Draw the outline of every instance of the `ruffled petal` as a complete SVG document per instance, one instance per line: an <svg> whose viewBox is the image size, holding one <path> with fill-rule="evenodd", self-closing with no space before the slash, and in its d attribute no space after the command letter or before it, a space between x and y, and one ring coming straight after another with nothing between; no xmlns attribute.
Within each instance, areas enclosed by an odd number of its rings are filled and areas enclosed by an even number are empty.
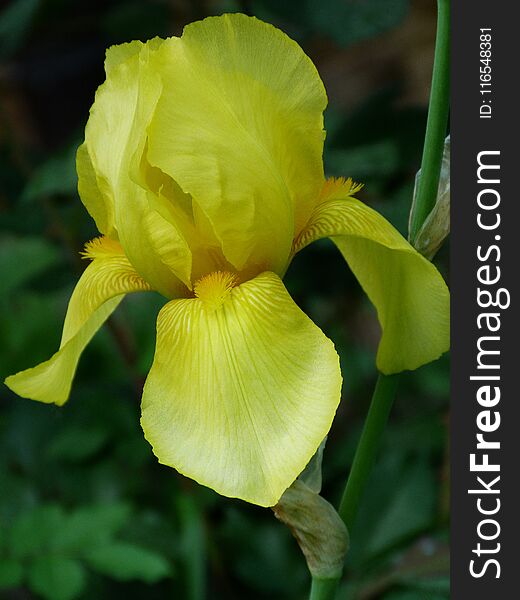
<svg viewBox="0 0 520 600"><path fill-rule="evenodd" d="M329 430L339 402L342 382L338 357L332 343L322 332L294 303L277 275L267 272L233 288L233 275L214 273L196 286L197 298L171 301L162 310L158 318L156 355L143 392L141 422L147 439L161 462L226 496L239 498L263 506L273 506L306 465Z"/></svg>
<svg viewBox="0 0 520 600"><path fill-rule="evenodd" d="M107 186L106 181L100 183L95 169L86 143L82 143L79 147L76 154L76 168L78 175L78 192L84 205L95 222L99 232L114 239L117 239L117 232L115 227L114 206L112 195L102 192Z"/></svg>
<svg viewBox="0 0 520 600"><path fill-rule="evenodd" d="M224 256L240 271L253 260L257 269L284 272L294 235L308 219L323 176L322 153L324 136L322 114L327 102L325 91L315 67L299 46L279 30L254 18L238 14L228 14L187 25L181 38L167 39L152 58L153 71L160 74L163 87L149 130L148 161L175 180L205 212L222 244Z"/></svg>
<svg viewBox="0 0 520 600"><path fill-rule="evenodd" d="M100 241L95 240L87 250L93 259L80 278L70 299L63 329L60 349L48 360L34 367L20 372L7 378L5 382L11 390L21 396L46 403L64 404L68 398L75 371L82 351L103 323L115 309L126 293L151 290L150 286L134 270L118 243L105 238Z"/></svg>
<svg viewBox="0 0 520 600"><path fill-rule="evenodd" d="M420 255L380 214L352 197L357 189L351 181L331 180L326 185L322 200L316 208L308 225L295 241L294 248L295 253L317 239L330 237L339 249L377 310L382 333L377 356L377 365L380 371L386 374L415 369L437 358L449 348L449 291L442 277L433 264Z"/></svg>
<svg viewBox="0 0 520 600"><path fill-rule="evenodd" d="M78 190L83 203L94 220L99 231L104 235L117 239L117 234L115 221L114 194L112 183L116 181L119 175L119 167L124 150L129 128L132 123L132 114L126 119L118 104L111 104L105 100L111 96L111 81L108 81L98 89L87 128L91 130L93 159L89 150L89 145L86 141L77 149L76 164L78 175ZM139 53L143 46L139 40L111 47L107 51L105 67L108 76L117 67Z"/></svg>
<svg viewBox="0 0 520 600"><path fill-rule="evenodd" d="M137 41L108 49L105 65L107 78L97 91L85 132L85 141L78 151L77 162L79 178L79 191L83 201L101 231L120 241L129 260L142 277L163 294L169 297L177 297L182 289L190 285L191 271L191 253L187 243L173 220L169 222L157 215L154 205L155 195L139 177L139 167L146 144L146 131L162 88L160 78L149 69L149 59L163 41L155 39L143 44Z"/></svg>

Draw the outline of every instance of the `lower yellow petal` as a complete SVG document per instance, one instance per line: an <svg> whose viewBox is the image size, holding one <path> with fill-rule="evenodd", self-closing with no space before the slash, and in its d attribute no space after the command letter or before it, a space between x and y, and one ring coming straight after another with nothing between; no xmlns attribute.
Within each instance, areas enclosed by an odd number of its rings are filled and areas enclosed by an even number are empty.
<svg viewBox="0 0 520 600"><path fill-rule="evenodd" d="M213 273L195 285L196 298L170 301L162 310L158 318L156 355L144 389L142 405L142 424L145 434L160 462L169 466L226 496L239 498L263 506L273 506L306 465L329 430L340 399L341 377L338 357L332 343L322 332L294 303L277 275L266 271L254 279L237 286L236 277L228 273Z"/></svg>
<svg viewBox="0 0 520 600"><path fill-rule="evenodd" d="M47 403L64 404L68 398L72 382L81 353L96 332L121 301L126 293L150 290L150 286L137 274L124 255L117 242L111 240L104 243L93 244L91 248L87 247L87 255L95 257L82 275L75 288L70 300L65 320L60 348L50 359L34 367L20 372L7 378L5 382L8 387L20 396Z"/></svg>
<svg viewBox="0 0 520 600"><path fill-rule="evenodd" d="M353 272L376 308L382 329L382 335L377 356L377 365L380 371L386 374L415 369L437 358L449 348L449 291L442 277L433 264L420 255L380 214L349 195L357 190L350 181L335 180L327 184L326 197L317 207L307 227L295 241L294 252L298 251L316 239L330 237L344 256Z"/></svg>

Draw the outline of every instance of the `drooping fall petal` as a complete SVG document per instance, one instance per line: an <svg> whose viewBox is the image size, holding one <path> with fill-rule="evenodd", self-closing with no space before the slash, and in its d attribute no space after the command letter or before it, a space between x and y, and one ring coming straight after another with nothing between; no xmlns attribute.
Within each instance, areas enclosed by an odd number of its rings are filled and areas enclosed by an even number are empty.
<svg viewBox="0 0 520 600"><path fill-rule="evenodd" d="M80 278L71 296L64 324L60 348L50 359L34 367L20 372L7 378L5 382L11 390L21 396L46 403L64 404L68 398L75 371L82 351L97 331L121 301L126 293L150 290L150 286L138 275L128 261L118 243L105 239L99 243L95 239L90 248L93 259Z"/></svg>
<svg viewBox="0 0 520 600"><path fill-rule="evenodd" d="M412 370L437 358L449 348L449 292L442 277L433 264L420 255L381 215L351 196L356 190L351 181L330 180L326 185L321 201L317 206L307 227L295 242L296 252L315 240L329 236L342 253L356 277L376 308L382 329L382 334L377 356L377 366L382 373L389 374L408 369Z"/></svg>
<svg viewBox="0 0 520 600"><path fill-rule="evenodd" d="M324 136L322 113L326 105L326 94L315 67L299 46L279 30L254 18L232 14L191 24L186 27L181 38L171 38L165 41L151 59L154 70L160 74L163 88L149 128L148 161L170 176L189 194L209 218L222 245L225 257L240 271L253 260L259 268L281 272L285 270L294 235L308 219L323 176L322 153Z"/></svg>
<svg viewBox="0 0 520 600"><path fill-rule="evenodd" d="M145 434L159 460L224 495L243 499L264 506L273 506L306 465L329 430L340 399L341 379L338 357L332 343L292 300L278 276L267 272L233 288L234 276L224 273L211 274L195 287L198 298L171 301L163 308L158 318L156 355L145 385L142 404L142 424Z"/></svg>

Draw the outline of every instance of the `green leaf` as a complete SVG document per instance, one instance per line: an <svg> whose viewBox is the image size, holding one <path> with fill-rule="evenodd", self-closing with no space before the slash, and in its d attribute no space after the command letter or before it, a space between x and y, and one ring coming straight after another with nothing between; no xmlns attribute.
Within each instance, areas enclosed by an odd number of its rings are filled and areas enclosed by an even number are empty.
<svg viewBox="0 0 520 600"><path fill-rule="evenodd" d="M362 572L366 567L366 563L403 546L409 539L413 539L421 532L435 524L438 491L433 469L425 458L417 458L409 462L407 458L407 452L395 445L380 456L380 461L375 467L364 495L356 521L350 532L352 543L347 560L352 568Z"/></svg>
<svg viewBox="0 0 520 600"><path fill-rule="evenodd" d="M81 564L77 561L67 558L49 555L37 558L32 564L29 569L29 584L32 590L40 594L47 600L71 600L78 597L85 587L85 572Z"/></svg>
<svg viewBox="0 0 520 600"><path fill-rule="evenodd" d="M377 527L367 543L368 550L373 555L383 550L393 543L428 526L434 517L436 494L435 480L432 473L424 463L419 462L405 471L399 481L398 486L386 507L385 511L379 515Z"/></svg>
<svg viewBox="0 0 520 600"><path fill-rule="evenodd" d="M3 558L0 561L0 589L10 588L19 586L21 584L23 576L23 568L21 563L13 559Z"/></svg>
<svg viewBox="0 0 520 600"><path fill-rule="evenodd" d="M154 583L170 574L170 567L167 561L157 553L130 543L116 542L96 549L86 554L85 558L91 567L101 573L122 581L137 579L150 583Z"/></svg>
<svg viewBox="0 0 520 600"><path fill-rule="evenodd" d="M31 279L59 262L59 254L54 246L42 239L31 237L6 237L0 240L0 279L2 283L0 287L0 296L4 296L19 288Z"/></svg>
<svg viewBox="0 0 520 600"><path fill-rule="evenodd" d="M22 201L27 202L31 202L36 199L52 195L72 195L76 193L77 187L77 178L75 162L76 146L74 145L62 155L51 158L45 162L36 170L22 194Z"/></svg>
<svg viewBox="0 0 520 600"><path fill-rule="evenodd" d="M181 525L180 544L183 555L185 584L190 600L201 600L207 597L205 572L207 555L206 542L203 519L200 506L191 498L185 495L179 495L176 499L176 505Z"/></svg>
<svg viewBox="0 0 520 600"><path fill-rule="evenodd" d="M113 504L86 506L75 511L66 517L60 530L56 532L53 542L53 548L68 552L75 552L82 556L91 550L112 542L111 539L129 519L131 512L128 505L121 503Z"/></svg>
<svg viewBox="0 0 520 600"><path fill-rule="evenodd" d="M56 436L47 449L49 458L54 459L60 459L69 462L74 462L81 461L95 454L105 443L109 437L109 431L105 428L101 426L93 427L83 427L71 425Z"/></svg>
<svg viewBox="0 0 520 600"><path fill-rule="evenodd" d="M64 288L42 293L33 292L28 290L18 290L11 295L10 301L4 312L0 312L0 337L2 341L0 348L0 371L2 379L22 368L27 368L47 359L55 352L60 340L59 336L63 323L63 316L66 310L67 302L70 297L70 287ZM41 449L36 449L38 462L41 458Z"/></svg>
<svg viewBox="0 0 520 600"><path fill-rule="evenodd" d="M10 533L10 541L9 546L11 555L16 558L23 558L40 554L45 550L51 547L55 533L62 527L64 519L64 515L61 507L53 505L46 505L48 506L39 507L23 513L16 518L12 526Z"/></svg>

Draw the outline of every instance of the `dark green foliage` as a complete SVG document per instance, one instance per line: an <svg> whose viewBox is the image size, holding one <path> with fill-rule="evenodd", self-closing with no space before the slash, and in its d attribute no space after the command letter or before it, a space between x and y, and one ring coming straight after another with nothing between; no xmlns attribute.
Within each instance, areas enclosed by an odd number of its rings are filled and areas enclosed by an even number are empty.
<svg viewBox="0 0 520 600"><path fill-rule="evenodd" d="M119 533L129 522L133 515L127 504L111 503L82 506L67 514L59 504L41 504L25 510L3 522L1 532L6 544L2 553L3 568L0 572L0 588L10 588L25 583L30 589L49 600L69 600L80 597L87 584L88 569L121 581L136 580L153 583L171 575L171 565L161 554L137 544L119 540Z"/></svg>
<svg viewBox="0 0 520 600"><path fill-rule="evenodd" d="M265 11L269 14L297 24L307 35L318 34L332 39L340 45L345 46L376 36L400 24L407 14L410 0L292 0L281 2L277 0L257 0L252 3L254 9L261 14Z"/></svg>
<svg viewBox="0 0 520 600"><path fill-rule="evenodd" d="M14 0L11 4L5 7L0 15L0 57L8 56L15 52L24 42L36 13L41 0Z"/></svg>

